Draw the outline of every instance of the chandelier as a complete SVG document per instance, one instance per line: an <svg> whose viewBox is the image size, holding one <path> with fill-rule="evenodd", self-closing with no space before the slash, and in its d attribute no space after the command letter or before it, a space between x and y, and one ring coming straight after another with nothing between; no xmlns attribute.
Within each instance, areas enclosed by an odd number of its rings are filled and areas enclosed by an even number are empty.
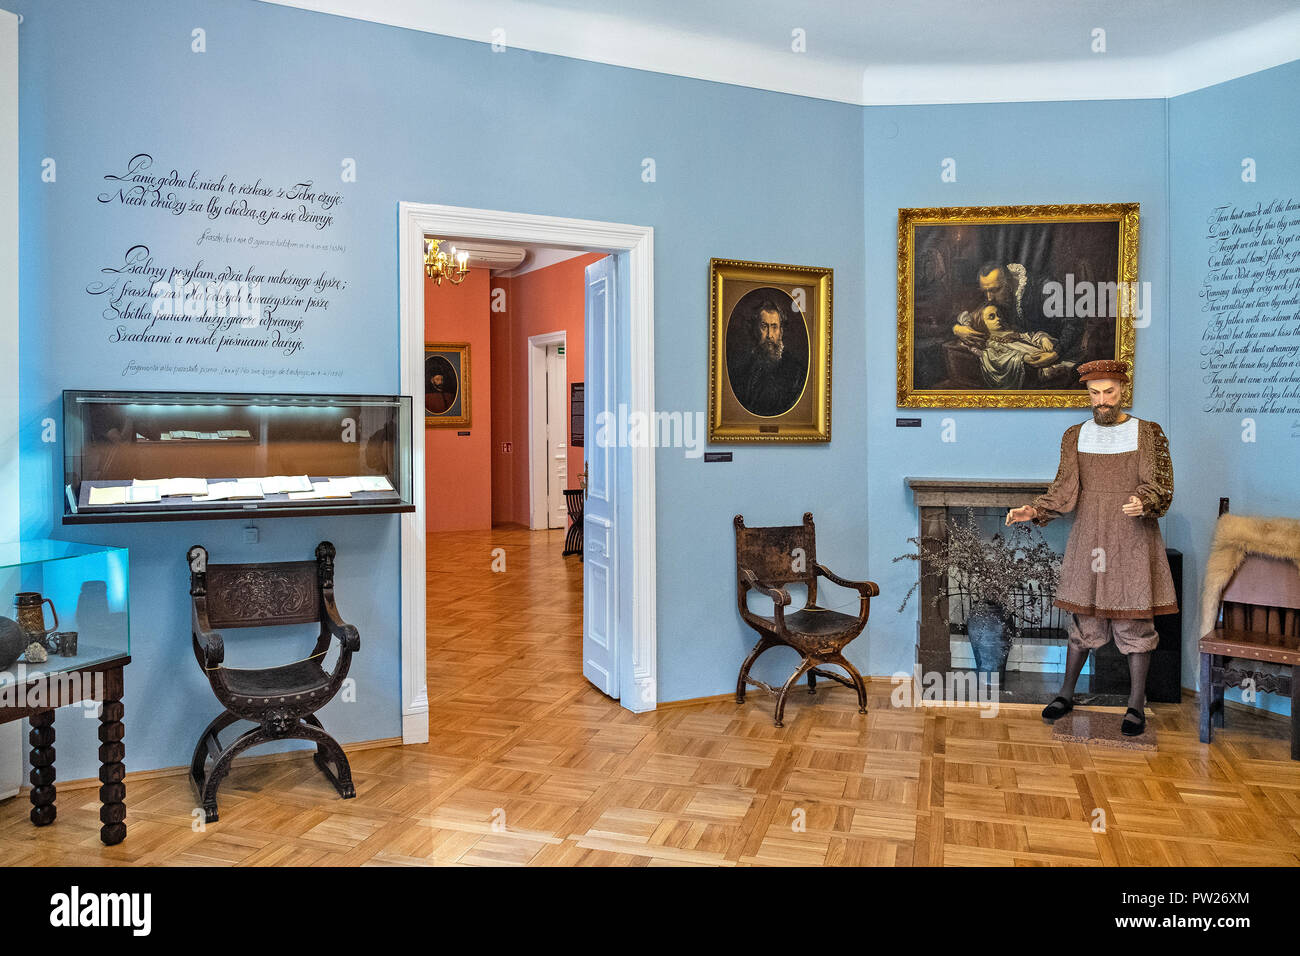
<svg viewBox="0 0 1300 956"><path fill-rule="evenodd" d="M435 238L425 238L426 249L424 261L426 277L434 280L439 286L445 277L455 286L463 282L468 273L468 252L458 251L452 246L449 254L440 250L440 240Z"/></svg>

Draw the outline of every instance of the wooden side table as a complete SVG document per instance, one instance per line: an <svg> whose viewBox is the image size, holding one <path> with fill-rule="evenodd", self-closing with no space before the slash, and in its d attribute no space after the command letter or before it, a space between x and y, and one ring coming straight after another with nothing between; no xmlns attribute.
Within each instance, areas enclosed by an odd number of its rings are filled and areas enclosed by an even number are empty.
<svg viewBox="0 0 1300 956"><path fill-rule="evenodd" d="M583 531L585 492L581 489L564 489L567 511L571 524L566 536L562 556L583 553Z"/></svg>
<svg viewBox="0 0 1300 956"><path fill-rule="evenodd" d="M125 815L123 693L123 668L132 660L127 654L79 667L40 673L5 690L4 699L15 703L0 707L0 724L27 717L30 721L31 803L30 819L38 828L52 824L56 817L54 723L55 709L87 700L103 701L99 730L101 842L110 846L122 842L126 834Z"/></svg>

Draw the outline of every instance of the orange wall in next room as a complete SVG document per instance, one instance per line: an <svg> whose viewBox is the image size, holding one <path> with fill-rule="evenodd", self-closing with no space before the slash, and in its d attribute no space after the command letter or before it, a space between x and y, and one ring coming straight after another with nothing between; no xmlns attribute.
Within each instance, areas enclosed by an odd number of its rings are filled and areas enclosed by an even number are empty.
<svg viewBox="0 0 1300 956"><path fill-rule="evenodd" d="M471 423L457 427L425 427L426 531L489 530L492 524L492 394L489 271L476 267L459 286L425 280L425 342L438 344L469 343ZM420 422L424 422L423 390L413 396ZM468 437L457 434L468 430Z"/></svg>
<svg viewBox="0 0 1300 956"><path fill-rule="evenodd" d="M496 374L493 379L492 460L492 518L496 522L529 525L528 422L528 337L558 331L566 331L566 359L568 384L584 382L585 355L584 304L586 266L605 257L605 253L588 253L516 277L492 280L493 295L498 288L504 291L504 312L493 313L492 336ZM577 488L583 468L585 448L569 446L567 487ZM503 443L510 442L513 450L508 454L503 451ZM566 387L566 409L570 391Z"/></svg>

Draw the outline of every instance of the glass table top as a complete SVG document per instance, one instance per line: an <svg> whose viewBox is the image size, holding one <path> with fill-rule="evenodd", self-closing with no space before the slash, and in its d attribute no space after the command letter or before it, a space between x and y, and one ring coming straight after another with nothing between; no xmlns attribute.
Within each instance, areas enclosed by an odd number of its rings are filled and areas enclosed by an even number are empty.
<svg viewBox="0 0 1300 956"><path fill-rule="evenodd" d="M0 569L67 559L84 557L90 555L124 551L125 549L102 545L88 544L47 539L35 539L25 541L0 543Z"/></svg>

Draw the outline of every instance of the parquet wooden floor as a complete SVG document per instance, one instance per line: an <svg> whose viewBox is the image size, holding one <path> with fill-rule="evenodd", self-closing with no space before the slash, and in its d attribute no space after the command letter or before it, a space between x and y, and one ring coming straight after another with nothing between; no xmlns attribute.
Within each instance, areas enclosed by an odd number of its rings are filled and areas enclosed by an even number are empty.
<svg viewBox="0 0 1300 956"><path fill-rule="evenodd" d="M968 709L893 709L888 680L872 680L868 716L860 716L851 690L823 682L816 696L792 694L784 730L772 727L770 700L756 692L743 707L728 700L662 707L652 714L632 715L591 688L580 675L581 563L559 557L563 534L502 530L432 536L428 546L430 739L428 745L358 750L350 754L358 797L342 802L305 756L237 765L221 792L221 820L198 833L192 829L194 801L185 776L128 778L128 840L114 848L99 845L96 789L61 789L57 824L39 831L28 823L26 795L0 805L0 865L716 865L1300 865L1300 763L1289 760L1285 722L1234 713L1211 747L1196 741L1196 700L1150 708L1161 750L1145 754L1057 743L1034 710L1004 710L992 719ZM505 548L506 572L490 571L494 547Z"/></svg>

